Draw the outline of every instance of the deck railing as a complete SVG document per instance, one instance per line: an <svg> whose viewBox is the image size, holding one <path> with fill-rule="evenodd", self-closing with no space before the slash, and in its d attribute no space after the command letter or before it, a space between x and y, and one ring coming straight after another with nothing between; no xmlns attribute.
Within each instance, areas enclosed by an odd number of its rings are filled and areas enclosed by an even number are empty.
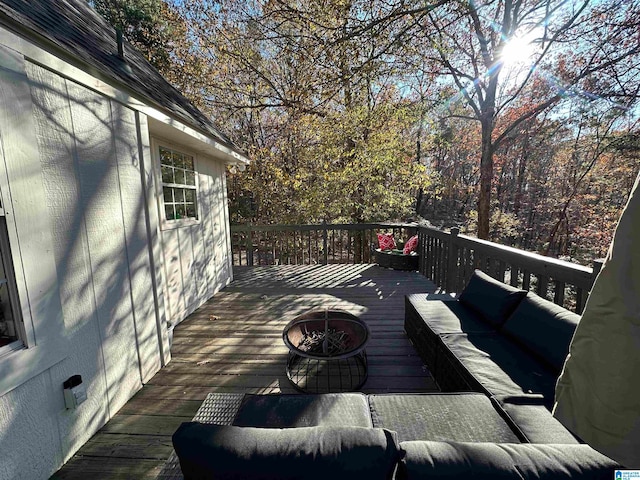
<svg viewBox="0 0 640 480"><path fill-rule="evenodd" d="M371 255L371 246L377 244L376 232L393 233L395 238L406 240L417 233L418 224L375 223L361 224L331 224L323 223L314 225L269 225L265 226L243 225L232 225L231 230L233 264L253 266L262 265L301 265L320 264L371 263L375 261Z"/></svg>
<svg viewBox="0 0 640 480"><path fill-rule="evenodd" d="M323 224L314 225L271 225L267 226L237 225L231 227L233 265L331 264L336 263L376 263L370 251L377 243L376 232L392 232L396 238L405 241L412 235L419 233L420 273L432 280L442 292L456 293L460 292L476 268L507 284L534 291L539 295L579 313L583 310L586 299L601 265L600 260L594 261L593 267L588 267L459 234L459 230L454 228L449 232L414 224L379 223L361 224Z"/></svg>
<svg viewBox="0 0 640 480"><path fill-rule="evenodd" d="M588 294L602 265L602 260L594 260L593 267L588 267L459 234L459 230L455 228L448 232L426 227L420 227L419 234L420 272L429 278L445 292L460 292L470 277L474 269L479 269L505 283L527 290L531 290L543 297L579 313L583 310Z"/></svg>

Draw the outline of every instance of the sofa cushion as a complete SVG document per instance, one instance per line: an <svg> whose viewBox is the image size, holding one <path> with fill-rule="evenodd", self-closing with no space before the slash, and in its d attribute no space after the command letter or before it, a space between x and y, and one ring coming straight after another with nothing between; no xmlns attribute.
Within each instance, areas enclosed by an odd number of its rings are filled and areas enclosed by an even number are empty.
<svg viewBox="0 0 640 480"><path fill-rule="evenodd" d="M545 444L576 444L580 443L551 413L544 405L544 400L543 396L525 395L519 396L497 396L490 398L497 409L516 432L521 440L528 443Z"/></svg>
<svg viewBox="0 0 640 480"><path fill-rule="evenodd" d="M404 246L403 250L403 254L409 254L416 251L418 246L418 235L414 235L408 240Z"/></svg>
<svg viewBox="0 0 640 480"><path fill-rule="evenodd" d="M527 292L505 284L494 279L480 270L475 270L468 283L459 296L459 301L479 314L487 322L496 328L502 325L513 311L521 300L525 297Z"/></svg>
<svg viewBox="0 0 640 480"><path fill-rule="evenodd" d="M318 426L371 427L372 425L367 398L362 393L343 393L339 394L310 395L292 394L262 395L246 394L232 424L239 426L275 428L284 428Z"/></svg>
<svg viewBox="0 0 640 480"><path fill-rule="evenodd" d="M393 234L377 233L377 236L380 250L384 251L387 250L391 250L396 248L396 243Z"/></svg>
<svg viewBox="0 0 640 480"><path fill-rule="evenodd" d="M399 451L395 433L380 429L356 427L309 427L285 429L266 429L247 427L225 426L190 422L182 424L173 436L173 442L185 480L206 478L247 480L258 479L349 479L358 478L387 479L392 477L399 457Z"/></svg>
<svg viewBox="0 0 640 480"><path fill-rule="evenodd" d="M441 300L431 300L429 294L411 294L406 296L407 305L415 311L429 327L433 333L437 334L452 333L487 333L496 331L491 326L481 319L475 311L461 302L453 299L443 301Z"/></svg>
<svg viewBox="0 0 640 480"><path fill-rule="evenodd" d="M592 480L610 480L614 478L615 462L586 445L551 445L435 442L401 442L400 447L404 450L405 456L399 466L397 478L409 480L415 479L466 478L482 479L547 480L575 479Z"/></svg>
<svg viewBox="0 0 640 480"><path fill-rule="evenodd" d="M518 438L492 405L488 397L482 394L469 393L465 394L391 394L369 395L369 400L374 426L396 431L399 441L418 440L445 440L465 442L519 442Z"/></svg>
<svg viewBox="0 0 640 480"><path fill-rule="evenodd" d="M472 376L485 393L491 395L510 395L540 393L545 397L545 403L550 409L553 401L556 380L556 376L552 373L534 357L521 349L517 344L510 342L501 336L457 334L447 334L440 337L444 348L439 354L437 361L438 369L446 365L446 357L441 361L441 356L449 356L462 367L466 374Z"/></svg>
<svg viewBox="0 0 640 480"><path fill-rule="evenodd" d="M529 292L524 300L521 301L502 327L502 332L512 338L559 374L563 367L574 332L580 320L580 316L561 307L533 293Z"/></svg>

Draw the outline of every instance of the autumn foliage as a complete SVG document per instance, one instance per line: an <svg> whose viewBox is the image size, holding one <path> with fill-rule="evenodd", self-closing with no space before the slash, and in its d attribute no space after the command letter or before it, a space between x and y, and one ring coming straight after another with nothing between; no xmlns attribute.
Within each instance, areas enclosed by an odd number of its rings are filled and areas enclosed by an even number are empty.
<svg viewBox="0 0 640 480"><path fill-rule="evenodd" d="M290 0L94 0L96 8L121 27L171 81L251 155L253 162L245 172L229 171L228 182L232 222L275 223L359 222L421 218L439 227L459 226L466 232L525 249L586 263L606 252L618 217L640 166L639 98L640 86L640 6L638 1L484 0L444 0L438 1ZM516 40L521 47L508 57L509 48Z"/></svg>

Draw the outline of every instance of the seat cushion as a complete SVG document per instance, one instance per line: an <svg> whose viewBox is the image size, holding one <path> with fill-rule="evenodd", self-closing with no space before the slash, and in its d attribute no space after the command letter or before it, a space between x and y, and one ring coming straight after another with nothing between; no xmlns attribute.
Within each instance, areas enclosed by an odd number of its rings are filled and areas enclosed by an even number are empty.
<svg viewBox="0 0 640 480"><path fill-rule="evenodd" d="M444 348L438 353L437 365L439 369L441 364L440 356L444 356L442 365L446 364L447 356L462 367L463 372L472 377L480 386L483 391L490 395L510 395L538 393L544 395L546 407L551 408L554 395L556 376L543 365L517 345L500 336L455 334L447 334L440 337Z"/></svg>
<svg viewBox="0 0 640 480"><path fill-rule="evenodd" d="M432 442L413 441L400 443L400 447L404 450L405 456L399 466L397 478L406 480L421 479L437 479L466 478L494 480L508 479L519 480L562 480L566 479L601 480L610 480L614 478L614 470L618 467L615 462L586 445L550 445Z"/></svg>
<svg viewBox="0 0 640 480"><path fill-rule="evenodd" d="M399 441L422 440L473 442L519 442L518 438L492 405L490 400L484 394L384 394L380 395L368 395L374 427L391 429L397 433Z"/></svg>
<svg viewBox="0 0 640 480"><path fill-rule="evenodd" d="M502 327L501 331L518 343L559 374L562 369L569 350L569 346L576 328L580 320L580 316L530 292L518 305Z"/></svg>
<svg viewBox="0 0 640 480"><path fill-rule="evenodd" d="M283 429L266 429L247 427L225 426L190 422L182 424L174 434L172 439L185 480L212 478L220 480L287 479L350 479L356 478L387 479L392 478L399 456L399 450L395 434L386 430L360 427L310 427Z"/></svg>
<svg viewBox="0 0 640 480"><path fill-rule="evenodd" d="M245 395L233 422L234 426L245 426L271 428L283 428L321 426L368 427L372 426L367 399L362 393L341 393L339 394L307 395L292 394L274 395Z"/></svg>
<svg viewBox="0 0 640 480"><path fill-rule="evenodd" d="M544 405L544 400L543 396L524 395L522 396L500 396L492 397L491 400L496 408L504 417L521 440L527 443L546 444L576 444L580 443L551 413Z"/></svg>
<svg viewBox="0 0 640 480"><path fill-rule="evenodd" d="M502 325L520 302L525 297L527 292L505 284L496 280L479 270L475 270L468 283L459 296L459 301L482 316L483 320L496 328Z"/></svg>
<svg viewBox="0 0 640 480"><path fill-rule="evenodd" d="M454 333L487 333L495 331L490 324L483 321L474 310L459 301L453 299L444 301L440 300L430 300L428 294L411 294L406 296L407 301L413 308L417 314L421 316L424 322L435 334Z"/></svg>

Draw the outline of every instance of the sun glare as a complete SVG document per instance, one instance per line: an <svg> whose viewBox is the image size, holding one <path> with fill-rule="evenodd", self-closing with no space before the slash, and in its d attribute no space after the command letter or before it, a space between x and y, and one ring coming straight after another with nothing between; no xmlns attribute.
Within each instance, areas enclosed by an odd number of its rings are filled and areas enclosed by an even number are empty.
<svg viewBox="0 0 640 480"><path fill-rule="evenodd" d="M507 69L530 65L533 61L533 59L537 46L534 41L537 36L534 32L521 37L514 37L505 45L500 55L500 59L503 64L503 68Z"/></svg>

